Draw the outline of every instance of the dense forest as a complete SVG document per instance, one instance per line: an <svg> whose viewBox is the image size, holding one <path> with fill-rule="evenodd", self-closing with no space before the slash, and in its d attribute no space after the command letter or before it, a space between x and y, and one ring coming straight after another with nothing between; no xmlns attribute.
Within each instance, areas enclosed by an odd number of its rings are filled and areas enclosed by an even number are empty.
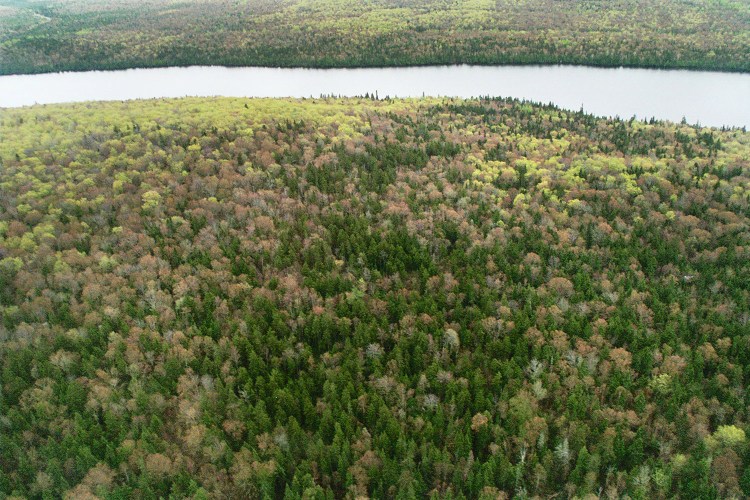
<svg viewBox="0 0 750 500"><path fill-rule="evenodd" d="M367 98L310 100L190 99L45 106L1 110L0 129L0 497L5 498L411 498L607 497L712 499L750 495L750 415L750 133L652 121L612 120L511 100L380 100Z"/></svg>
<svg viewBox="0 0 750 500"><path fill-rule="evenodd" d="M33 73L63 70L111 69L202 64L325 67L379 66L470 63L479 64L579 64L609 66L635 66L750 71L750 3L744 0L395 0L215 0L175 2L170 0L0 0L0 74Z"/></svg>

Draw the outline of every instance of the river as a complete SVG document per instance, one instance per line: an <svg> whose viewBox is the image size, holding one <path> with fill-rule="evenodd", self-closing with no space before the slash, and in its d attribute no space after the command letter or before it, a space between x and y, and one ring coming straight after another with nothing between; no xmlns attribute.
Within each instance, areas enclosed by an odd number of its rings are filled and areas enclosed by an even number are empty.
<svg viewBox="0 0 750 500"><path fill-rule="evenodd" d="M553 104L572 110L582 109L595 115L662 119L711 126L750 127L750 74L697 71L624 68L600 68L580 66L480 66L459 65L385 68L341 69L264 68L256 67L232 68L213 66L54 73L34 75L13 75L0 77L0 108L52 103L194 96L274 97L318 97L322 95L354 96L377 92L380 97L454 96L459 97L495 96L512 97Z"/></svg>

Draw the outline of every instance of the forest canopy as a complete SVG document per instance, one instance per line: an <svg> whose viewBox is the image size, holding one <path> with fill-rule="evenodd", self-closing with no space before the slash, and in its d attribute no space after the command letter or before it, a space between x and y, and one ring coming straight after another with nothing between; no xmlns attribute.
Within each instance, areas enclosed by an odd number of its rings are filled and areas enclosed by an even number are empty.
<svg viewBox="0 0 750 500"><path fill-rule="evenodd" d="M176 2L163 0L145 2L134 0L0 0L0 74L33 73L66 70L114 69L204 64L319 67L392 66L435 64L572 64L750 71L750 2L730 0L521 0L285 0L217 0Z"/></svg>
<svg viewBox="0 0 750 500"><path fill-rule="evenodd" d="M192 99L42 106L0 112L0 496L100 498L498 498L546 495L702 499L750 495L748 432L750 354L750 133L651 121L613 120L510 100L406 100L342 99L270 100Z"/></svg>

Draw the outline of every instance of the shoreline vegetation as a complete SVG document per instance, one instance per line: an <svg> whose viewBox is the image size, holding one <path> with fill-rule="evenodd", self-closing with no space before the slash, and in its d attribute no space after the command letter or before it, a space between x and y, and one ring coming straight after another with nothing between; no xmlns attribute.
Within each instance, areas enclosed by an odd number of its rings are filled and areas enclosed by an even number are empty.
<svg viewBox="0 0 750 500"><path fill-rule="evenodd" d="M343 0L274 2L267 0L248 2L214 1L176 4L164 1L146 4L129 0L114 2L0 0L0 74L11 74L202 65L335 68L465 64L567 64L608 67L635 67L750 72L750 4L725 0L712 0L694 3L669 0L595 2L583 0L560 2L552 0L498 1L475 0L454 2L432 0L376 1L365 3Z"/></svg>
<svg viewBox="0 0 750 500"><path fill-rule="evenodd" d="M242 68L289 69L376 69L422 67L476 66L480 67L511 66L536 66L540 67L565 66L586 68L619 69L641 69L671 71L704 71L720 73L744 73L748 71L737 69L721 69L690 67L664 67L635 65L631 66L619 64L595 64L559 62L504 62L470 63L459 62L451 63L426 63L397 65L391 64L364 66L334 66L264 65L226 64L213 62L202 64L160 64L137 66L132 66L97 68L91 68L50 70L43 68L37 68L27 73L3 73L0 67L0 76L27 75L35 75L55 73L80 73L92 71L116 71L154 69L203 67Z"/></svg>
<svg viewBox="0 0 750 500"><path fill-rule="evenodd" d="M750 495L750 418L750 133L639 120L615 120L507 99L281 99L185 98L37 106L0 112L0 426L0 496L19 498L496 498L526 497L737 498Z"/></svg>

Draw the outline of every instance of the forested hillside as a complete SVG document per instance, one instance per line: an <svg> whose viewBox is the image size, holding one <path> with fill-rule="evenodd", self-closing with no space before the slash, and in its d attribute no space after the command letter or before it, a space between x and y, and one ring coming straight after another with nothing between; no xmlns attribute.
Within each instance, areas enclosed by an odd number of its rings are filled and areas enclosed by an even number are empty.
<svg viewBox="0 0 750 500"><path fill-rule="evenodd" d="M635 66L750 71L750 4L745 0L347 0L213 0L176 2L169 0L0 0L0 74L45 72L63 70L112 69L202 64L325 67L377 66L468 63L485 64L578 64L612 66Z"/></svg>
<svg viewBox="0 0 750 500"><path fill-rule="evenodd" d="M142 498L522 498L536 495L706 499L750 495L748 432L750 346L750 133L656 122L615 121L507 100L365 100L296 100L195 99L42 106L0 112L0 498Z"/></svg>

